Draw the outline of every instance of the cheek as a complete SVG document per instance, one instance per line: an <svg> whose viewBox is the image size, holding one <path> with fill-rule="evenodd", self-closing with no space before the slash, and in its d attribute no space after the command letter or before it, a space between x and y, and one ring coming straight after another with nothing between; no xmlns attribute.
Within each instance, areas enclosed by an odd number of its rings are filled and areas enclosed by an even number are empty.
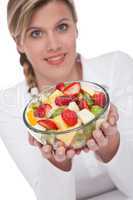
<svg viewBox="0 0 133 200"><path fill-rule="evenodd" d="M76 39L73 35L73 37L70 37L68 43L67 42L68 47L68 51L69 57L72 62L74 62L74 61L76 57Z"/></svg>
<svg viewBox="0 0 133 200"><path fill-rule="evenodd" d="M41 58L42 50L43 49L42 44L38 43L35 44L29 45L28 44L25 48L25 52L29 61L33 64L35 62L39 59Z"/></svg>
<svg viewBox="0 0 133 200"><path fill-rule="evenodd" d="M64 42L64 46L68 52L68 53L71 52L76 51L76 38L74 34L72 34L68 36L64 39L63 44Z"/></svg>

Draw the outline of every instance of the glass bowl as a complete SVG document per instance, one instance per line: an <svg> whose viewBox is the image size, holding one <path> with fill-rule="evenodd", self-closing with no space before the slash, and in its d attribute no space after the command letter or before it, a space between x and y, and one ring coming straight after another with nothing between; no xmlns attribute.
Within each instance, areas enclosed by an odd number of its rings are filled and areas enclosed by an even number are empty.
<svg viewBox="0 0 133 200"><path fill-rule="evenodd" d="M86 146L86 141L92 137L92 132L96 129L98 129L103 122L106 121L109 110L110 105L110 101L109 96L105 88L99 84L87 81L68 81L64 83L65 87L69 87L67 86L74 83L79 83L81 87L80 90L83 93L77 96L75 95L72 97L76 98L78 97L78 101L84 98L85 102L86 100L89 105L89 109L86 110L93 111L93 118L91 118L86 122L83 123L86 113L87 112L83 112L81 113L83 114L79 115L80 110L76 113L78 113L78 120L76 124L76 125L70 127L70 126L64 129L60 130L52 130L48 129L45 127L40 126L40 124L37 124L37 120L44 119L46 118L46 117L41 118L37 116L37 117L34 116L36 108L45 103L46 104L48 99L53 99L51 104L54 102L57 95L51 96L57 89L57 85L50 85L45 88L39 95L31 99L27 106L25 108L23 114L23 119L28 131L36 140L42 144L48 144L52 145L53 149L56 149L59 143L59 141L63 143L67 149L68 148L80 149ZM101 109L100 112L97 112L97 107L100 105L97 105L96 101L96 94L98 94L101 93L104 95L104 104ZM60 126L60 121L61 117L58 115L54 118L54 122L57 122ZM54 108L51 113L51 114L47 115L47 118L51 119L52 112L53 112ZM101 104L102 100L102 96L101 99L99 97L99 101ZM84 103L82 109L86 109ZM64 108L69 108L70 106L68 105ZM84 96L85 93L88 96ZM56 109L59 108L57 105ZM77 103L77 99L76 99L76 103ZM81 106L79 103L80 107L81 109ZM82 118L83 121L82 122L81 119ZM60 107L63 108L65 107Z"/></svg>

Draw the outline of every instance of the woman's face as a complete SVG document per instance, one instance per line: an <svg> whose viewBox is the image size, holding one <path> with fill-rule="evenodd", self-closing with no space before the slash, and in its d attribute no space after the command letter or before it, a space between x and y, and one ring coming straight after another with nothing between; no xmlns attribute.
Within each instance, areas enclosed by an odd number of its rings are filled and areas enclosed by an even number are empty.
<svg viewBox="0 0 133 200"><path fill-rule="evenodd" d="M55 2L51 2L38 9L33 15L31 21L27 30L26 31L25 40L18 45L18 49L23 53L25 53L28 59L32 65L37 79L38 80L43 82L44 78L46 82L50 82L59 81L64 79L70 75L72 71L75 66L76 50L76 41L77 33L76 24L73 19L72 14L68 6L62 2L59 1Z"/></svg>

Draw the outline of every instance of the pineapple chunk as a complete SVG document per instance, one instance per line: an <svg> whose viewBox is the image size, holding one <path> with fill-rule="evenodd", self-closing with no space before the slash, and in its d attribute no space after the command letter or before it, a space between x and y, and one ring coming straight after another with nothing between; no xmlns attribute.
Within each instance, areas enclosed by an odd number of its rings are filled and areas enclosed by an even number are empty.
<svg viewBox="0 0 133 200"><path fill-rule="evenodd" d="M55 101L56 97L65 95L59 90L55 90L48 98L48 100L49 104L53 104Z"/></svg>
<svg viewBox="0 0 133 200"><path fill-rule="evenodd" d="M78 132L74 131L72 132L67 133L63 134L60 134L55 137L66 144L65 145L69 146L72 142L74 138L77 133ZM64 121L61 119L61 125L60 123L61 126L58 125L60 124L58 124L60 120L61 115L60 117L58 116L56 117L55 117L58 122L57 121L57 125L62 128L62 132L64 130L69 130L80 126L81 124L81 120L80 122L79 118L77 124L71 127L69 127L67 126L66 128L66 123L64 126ZM62 121L63 121L63 126L65 127L61 127L62 125Z"/></svg>
<svg viewBox="0 0 133 200"><path fill-rule="evenodd" d="M76 112L76 113L79 112L79 108L77 104L74 102L70 102L68 106L68 110L69 109Z"/></svg>
<svg viewBox="0 0 133 200"><path fill-rule="evenodd" d="M86 92L91 96L93 96L95 93L95 91L90 88L87 87L83 85L82 84L81 89L82 89Z"/></svg>
<svg viewBox="0 0 133 200"><path fill-rule="evenodd" d="M71 144L75 136L76 132L75 131L73 132L67 133L65 134L57 135L56 138L63 142L68 146Z"/></svg>
<svg viewBox="0 0 133 200"><path fill-rule="evenodd" d="M83 124L85 124L89 122L95 118L95 114L94 116L88 109L84 109L82 110L77 113L79 118Z"/></svg>
<svg viewBox="0 0 133 200"><path fill-rule="evenodd" d="M68 129L68 125L64 122L61 116L62 115L60 115L56 116L56 117L52 119L57 125L61 132L62 131L66 131L64 130Z"/></svg>

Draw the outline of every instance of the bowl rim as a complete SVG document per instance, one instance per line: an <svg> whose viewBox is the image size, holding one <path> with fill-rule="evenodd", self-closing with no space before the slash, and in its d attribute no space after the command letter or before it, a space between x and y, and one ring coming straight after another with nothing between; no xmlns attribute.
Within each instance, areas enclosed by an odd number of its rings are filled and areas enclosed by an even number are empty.
<svg viewBox="0 0 133 200"><path fill-rule="evenodd" d="M85 124L81 124L80 126L63 131L46 130L40 130L31 126L27 121L26 118L25 114L27 110L28 107L33 100L33 98L29 101L25 108L23 112L23 120L28 129L30 129L30 130L35 132L36 133L48 135L52 134L59 135L65 134L76 131L81 130L89 125L90 125L94 122L101 116L104 114L109 107L110 103L110 100L109 95L107 91L104 87L104 86L101 85L97 83L89 81L79 80L73 81L69 80L71 81L66 81L63 83L79 82L88 83L96 86L97 87L98 87L105 93L106 97L106 105L104 107L102 112L96 116L95 117L95 118L90 121L89 122ZM53 88L54 86L55 88L55 84L49 84L51 85L47 86L47 90L48 88L49 90ZM43 89L37 96L38 97L40 97L44 91Z"/></svg>

